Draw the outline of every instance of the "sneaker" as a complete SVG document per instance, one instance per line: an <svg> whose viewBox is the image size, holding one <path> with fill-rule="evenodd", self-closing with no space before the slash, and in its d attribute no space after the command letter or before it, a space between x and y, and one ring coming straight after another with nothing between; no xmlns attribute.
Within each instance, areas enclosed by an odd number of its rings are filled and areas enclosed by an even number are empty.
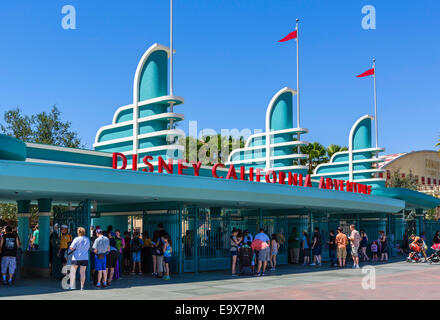
<svg viewBox="0 0 440 320"><path fill-rule="evenodd" d="M140 272L138 272L138 275L142 275L142 273Z"/></svg>
<svg viewBox="0 0 440 320"><path fill-rule="evenodd" d="M254 274L258 277L259 277L263 274L259 273Z"/></svg>
<svg viewBox="0 0 440 320"><path fill-rule="evenodd" d="M316 266L316 264L315 263L311 263L310 266Z"/></svg>
<svg viewBox="0 0 440 320"><path fill-rule="evenodd" d="M356 265L355 269L356 267L356 269L360 269L359 265Z"/></svg>
<svg viewBox="0 0 440 320"><path fill-rule="evenodd" d="M1 282L5 285L9 284L8 283L6 279L5 279Z"/></svg>
<svg viewBox="0 0 440 320"><path fill-rule="evenodd" d="M237 277L239 275L235 274L232 274L233 277Z"/></svg>
<svg viewBox="0 0 440 320"><path fill-rule="evenodd" d="M263 272L262 271L261 276L264 276L266 274Z"/></svg>

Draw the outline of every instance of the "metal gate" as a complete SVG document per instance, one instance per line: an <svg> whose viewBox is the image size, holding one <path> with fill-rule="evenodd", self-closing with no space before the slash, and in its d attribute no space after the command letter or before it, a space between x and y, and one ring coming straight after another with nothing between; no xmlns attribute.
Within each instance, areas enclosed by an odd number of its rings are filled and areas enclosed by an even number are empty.
<svg viewBox="0 0 440 320"><path fill-rule="evenodd" d="M158 230L158 225L162 224L166 232L169 234L171 242L172 250L172 256L170 266L170 272L174 273L179 272L179 266L180 264L179 260L179 256L181 249L181 233L179 219L179 209L171 209L169 210L158 210L144 211L142 216L143 220L142 224L143 226L143 231L147 231L150 237L153 238L154 232L156 230Z"/></svg>
<svg viewBox="0 0 440 320"><path fill-rule="evenodd" d="M87 200L79 203L75 210L68 211L65 207L57 206L53 206L53 225L58 224L58 231L52 233L51 241L52 251L52 277L58 278L63 274L61 273L62 267L60 257L58 257L58 252L60 248L60 229L61 225L65 225L68 227L68 231L72 236L73 240L77 235L77 228L84 227L86 231L86 235L89 235L90 229L90 201Z"/></svg>

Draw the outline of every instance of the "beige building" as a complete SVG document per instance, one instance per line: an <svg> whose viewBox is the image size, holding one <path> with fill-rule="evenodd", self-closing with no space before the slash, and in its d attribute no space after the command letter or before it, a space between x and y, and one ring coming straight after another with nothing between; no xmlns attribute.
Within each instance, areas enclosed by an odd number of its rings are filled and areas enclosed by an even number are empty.
<svg viewBox="0 0 440 320"><path fill-rule="evenodd" d="M392 174L395 170L400 169L400 173L404 176L408 175L411 169L412 174L416 177L418 184L418 191L440 198L440 152L429 150L423 150L421 151L414 151L407 153L392 154L384 156L385 161L379 164L380 168L386 169L386 174L387 180L390 179ZM440 212L439 208L436 210Z"/></svg>

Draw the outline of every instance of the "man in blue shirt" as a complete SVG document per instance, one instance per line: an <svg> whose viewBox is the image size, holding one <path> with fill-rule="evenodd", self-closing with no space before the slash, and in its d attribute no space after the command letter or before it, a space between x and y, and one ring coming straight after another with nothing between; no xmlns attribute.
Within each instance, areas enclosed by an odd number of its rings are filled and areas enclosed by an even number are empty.
<svg viewBox="0 0 440 320"><path fill-rule="evenodd" d="M248 230L244 230L244 232L243 243L248 245L250 246L251 242L252 244L253 238L251 234L250 234Z"/></svg>
<svg viewBox="0 0 440 320"><path fill-rule="evenodd" d="M270 240L268 236L264 233L264 229L260 227L259 233L255 236L255 240L259 240L263 242L261 249L261 250L258 251L258 259L257 276L263 276L266 269L267 263L269 261L270 257L270 249L269 242ZM263 269L261 273L260 272L262 265Z"/></svg>

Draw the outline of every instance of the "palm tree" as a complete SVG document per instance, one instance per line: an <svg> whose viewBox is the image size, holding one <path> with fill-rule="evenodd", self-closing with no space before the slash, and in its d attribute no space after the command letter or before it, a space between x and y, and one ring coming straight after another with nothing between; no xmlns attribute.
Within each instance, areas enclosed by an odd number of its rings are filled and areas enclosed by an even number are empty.
<svg viewBox="0 0 440 320"><path fill-rule="evenodd" d="M343 151L347 151L348 149L346 146L342 147L339 145L334 144L330 144L327 148L327 154L329 159L331 159L331 158L335 153Z"/></svg>
<svg viewBox="0 0 440 320"><path fill-rule="evenodd" d="M315 142L305 146L301 147L301 152L308 155L308 167L309 165L308 174L312 174L317 165L324 162L327 162L328 160L326 157L326 148L321 144L317 142Z"/></svg>

